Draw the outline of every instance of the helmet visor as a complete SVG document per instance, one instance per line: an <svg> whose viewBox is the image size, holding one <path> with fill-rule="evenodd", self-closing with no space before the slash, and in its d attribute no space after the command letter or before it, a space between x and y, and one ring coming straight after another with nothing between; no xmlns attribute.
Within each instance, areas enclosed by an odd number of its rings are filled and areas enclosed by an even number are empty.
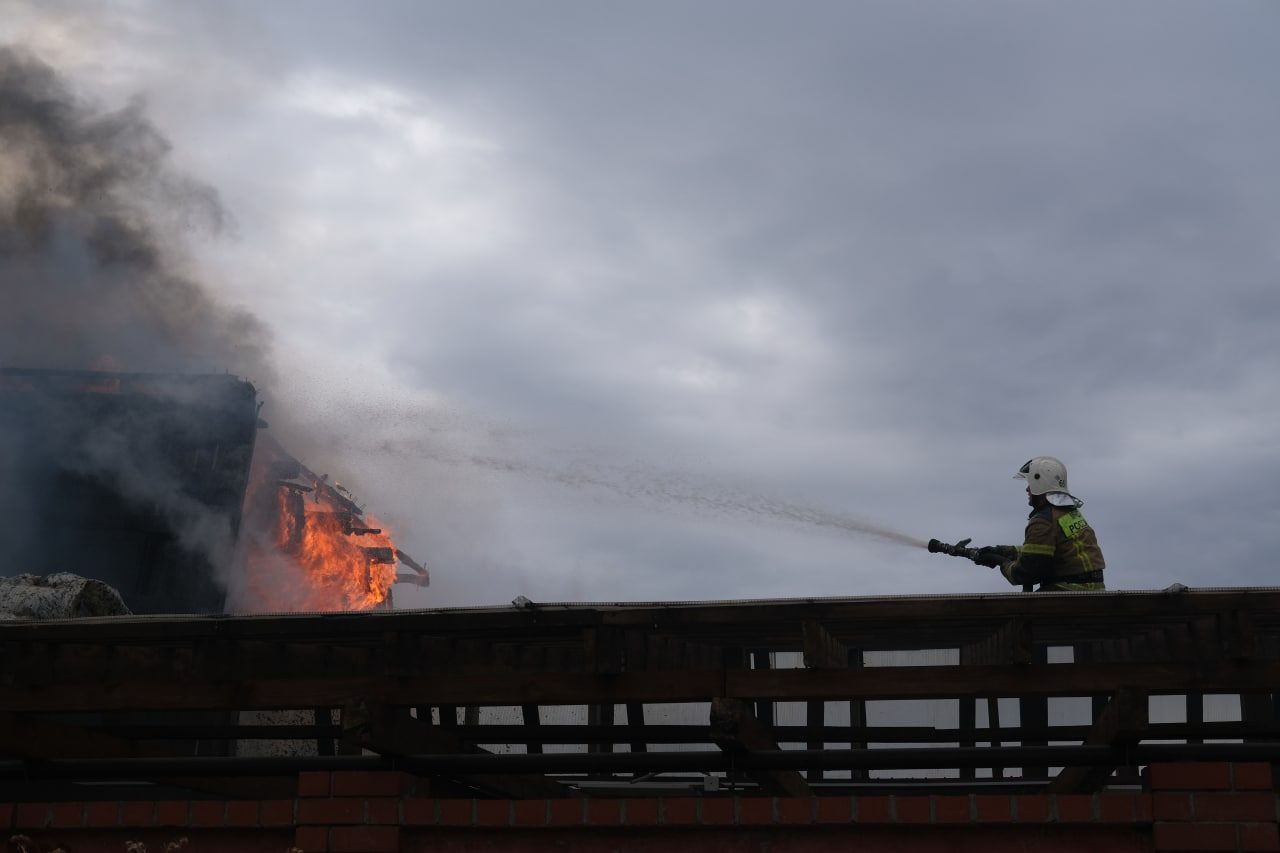
<svg viewBox="0 0 1280 853"><path fill-rule="evenodd" d="M1013 479L1027 479L1030 472L1031 463L1035 460L1029 460L1013 475Z"/></svg>

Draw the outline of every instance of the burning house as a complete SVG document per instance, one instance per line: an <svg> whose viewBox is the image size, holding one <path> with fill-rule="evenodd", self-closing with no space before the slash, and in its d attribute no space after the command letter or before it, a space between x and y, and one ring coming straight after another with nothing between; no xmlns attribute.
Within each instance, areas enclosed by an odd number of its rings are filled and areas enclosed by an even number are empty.
<svg viewBox="0 0 1280 853"><path fill-rule="evenodd" d="M391 586L398 582L427 586L430 577L426 569L394 545L390 535L373 516L367 516L348 489L309 469L266 435L258 449L246 506L247 521L242 550L242 591L237 600L251 609L265 611L334 611L379 609L392 607ZM406 568L397 573L398 564Z"/></svg>
<svg viewBox="0 0 1280 853"><path fill-rule="evenodd" d="M218 613L230 610L356 610L391 606L390 586L399 579L426 585L427 571L396 548L385 531L366 516L347 491L306 468L272 440L259 441L260 405L254 385L230 375L163 375L5 368L0 373L0 511L7 525L0 543L0 575L74 573L110 584L135 613ZM409 569L398 579L397 563Z"/></svg>

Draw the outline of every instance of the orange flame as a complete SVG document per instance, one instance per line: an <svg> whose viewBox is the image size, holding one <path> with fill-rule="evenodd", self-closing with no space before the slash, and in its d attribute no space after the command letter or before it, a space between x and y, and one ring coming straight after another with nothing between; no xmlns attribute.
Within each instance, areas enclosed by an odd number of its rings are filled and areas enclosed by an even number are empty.
<svg viewBox="0 0 1280 853"><path fill-rule="evenodd" d="M323 478L304 485L296 480L279 480L271 476L269 463L259 467L255 459L256 474L250 486L242 535L248 542L243 563L246 594L239 607L260 611L346 611L371 609L390 605L390 590L396 579L397 550L389 533L374 517L364 515L339 487L329 485Z"/></svg>
<svg viewBox="0 0 1280 853"><path fill-rule="evenodd" d="M317 501L307 500L300 516L289 508L290 489L281 487L279 499L281 520L276 543L281 553L291 557L302 571L310 586L303 610L357 610L373 608L385 602L395 578L395 548L393 542L372 517L362 519L336 508L322 497Z"/></svg>

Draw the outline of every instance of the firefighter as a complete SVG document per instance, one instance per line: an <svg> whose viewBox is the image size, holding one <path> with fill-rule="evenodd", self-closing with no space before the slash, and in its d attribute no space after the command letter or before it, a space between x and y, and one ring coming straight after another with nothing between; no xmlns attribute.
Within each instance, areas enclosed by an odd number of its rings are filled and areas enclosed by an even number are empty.
<svg viewBox="0 0 1280 853"><path fill-rule="evenodd" d="M1025 481L1030 512L1022 546L990 546L979 549L975 560L978 564L999 569L1011 584L1027 586L1039 583L1039 591L1087 590L1104 590L1103 574L1105 563L1095 533L1079 511L1083 502L1068 491L1066 467L1054 457L1042 456L1029 460L1013 477Z"/></svg>

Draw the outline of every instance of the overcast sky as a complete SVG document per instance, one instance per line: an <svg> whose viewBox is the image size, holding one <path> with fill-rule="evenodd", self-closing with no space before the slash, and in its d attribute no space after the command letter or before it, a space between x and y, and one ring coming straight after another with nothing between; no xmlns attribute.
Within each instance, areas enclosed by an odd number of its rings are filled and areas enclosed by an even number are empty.
<svg viewBox="0 0 1280 853"><path fill-rule="evenodd" d="M170 144L165 167L216 190L224 225L178 227L182 253L213 298L253 313L270 332L273 368L256 377L268 422L308 465L340 478L434 574L430 590L396 588L400 606L575 600L613 601L1010 591L998 573L906 543L931 538L1020 543L1027 507L1014 471L1033 454L1061 457L1107 557L1109 588L1272 585L1280 542L1280 6L1272 2L594 2L0 2L0 43L19 46L56 70L87 109L110 113L134 103Z"/></svg>

